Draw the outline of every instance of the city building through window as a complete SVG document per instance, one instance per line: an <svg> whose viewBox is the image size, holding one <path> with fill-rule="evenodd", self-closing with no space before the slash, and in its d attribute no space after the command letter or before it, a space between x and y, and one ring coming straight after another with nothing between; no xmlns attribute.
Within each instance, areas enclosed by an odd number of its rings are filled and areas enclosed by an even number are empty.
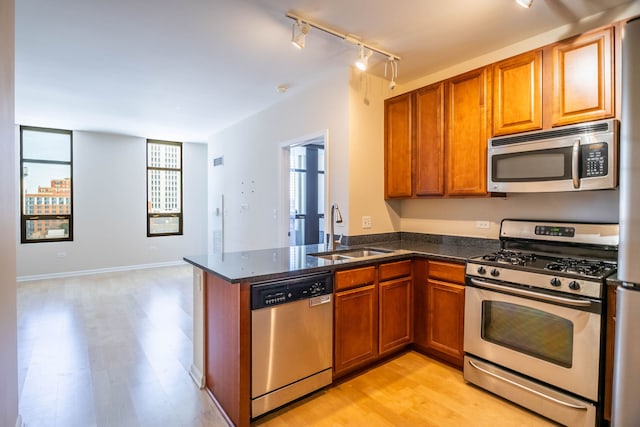
<svg viewBox="0 0 640 427"><path fill-rule="evenodd" d="M182 205L182 144L178 142L173 142L153 140L147 140L147 236L183 235Z"/></svg>
<svg viewBox="0 0 640 427"><path fill-rule="evenodd" d="M72 132L67 130L51 129L21 126L20 131L21 177L20 183L21 199L21 242L26 243L55 241L73 241L72 168Z"/></svg>

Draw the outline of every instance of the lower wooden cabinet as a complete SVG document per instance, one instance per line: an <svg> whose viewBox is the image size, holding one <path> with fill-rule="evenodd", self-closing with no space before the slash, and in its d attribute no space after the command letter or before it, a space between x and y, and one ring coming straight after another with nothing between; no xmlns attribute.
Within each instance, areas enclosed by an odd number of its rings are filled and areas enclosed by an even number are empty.
<svg viewBox="0 0 640 427"><path fill-rule="evenodd" d="M379 351L381 355L390 353L412 342L412 279L409 277L400 279L383 282L379 283Z"/></svg>
<svg viewBox="0 0 640 427"><path fill-rule="evenodd" d="M448 362L461 368L463 364L464 310L464 265L452 263L436 261L416 260L414 267L414 308L415 312L414 343L418 350Z"/></svg>
<svg viewBox="0 0 640 427"><path fill-rule="evenodd" d="M351 370L369 363L377 357L378 353L378 300L377 283L341 292L335 293L334 340L334 375L338 376Z"/></svg>
<svg viewBox="0 0 640 427"><path fill-rule="evenodd" d="M412 306L412 260L406 260L336 272L336 283L334 326L334 376L338 377L370 363L381 357L399 350L412 342L413 311Z"/></svg>

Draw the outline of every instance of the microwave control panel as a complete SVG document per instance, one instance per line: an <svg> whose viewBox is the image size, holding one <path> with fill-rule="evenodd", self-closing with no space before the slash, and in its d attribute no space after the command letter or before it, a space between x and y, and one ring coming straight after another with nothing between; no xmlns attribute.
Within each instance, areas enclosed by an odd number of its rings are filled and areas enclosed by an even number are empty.
<svg viewBox="0 0 640 427"><path fill-rule="evenodd" d="M604 142L600 142L581 146L581 158L582 162L581 175L580 173L581 178L607 176L608 174L608 144Z"/></svg>

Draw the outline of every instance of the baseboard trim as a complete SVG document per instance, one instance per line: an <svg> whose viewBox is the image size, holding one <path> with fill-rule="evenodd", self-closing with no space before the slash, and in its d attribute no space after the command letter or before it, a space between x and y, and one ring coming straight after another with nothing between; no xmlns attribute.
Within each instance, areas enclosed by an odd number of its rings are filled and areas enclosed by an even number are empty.
<svg viewBox="0 0 640 427"><path fill-rule="evenodd" d="M182 260L173 261L158 263L123 266L86 270L46 274L34 275L16 276L16 282L23 282L37 280L41 280L79 276L95 274L118 272L134 270L184 265L188 263Z"/></svg>
<svg viewBox="0 0 640 427"><path fill-rule="evenodd" d="M192 364L189 372L191 377L196 384L200 389L204 389L205 385L205 379L203 374L198 367L193 364Z"/></svg>
<svg viewBox="0 0 640 427"><path fill-rule="evenodd" d="M19 416L17 417L15 427L23 427L23 424L21 415L17 415Z"/></svg>

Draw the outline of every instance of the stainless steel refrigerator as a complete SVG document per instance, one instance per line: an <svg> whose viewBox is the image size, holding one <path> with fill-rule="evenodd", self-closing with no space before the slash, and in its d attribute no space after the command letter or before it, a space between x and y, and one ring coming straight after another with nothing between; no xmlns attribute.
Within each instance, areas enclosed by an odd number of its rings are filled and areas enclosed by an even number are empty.
<svg viewBox="0 0 640 427"><path fill-rule="evenodd" d="M623 30L622 59L622 105L620 135L620 231L618 278L624 283L618 288L617 297L615 351L612 420L612 427L640 427L640 17L628 23Z"/></svg>

